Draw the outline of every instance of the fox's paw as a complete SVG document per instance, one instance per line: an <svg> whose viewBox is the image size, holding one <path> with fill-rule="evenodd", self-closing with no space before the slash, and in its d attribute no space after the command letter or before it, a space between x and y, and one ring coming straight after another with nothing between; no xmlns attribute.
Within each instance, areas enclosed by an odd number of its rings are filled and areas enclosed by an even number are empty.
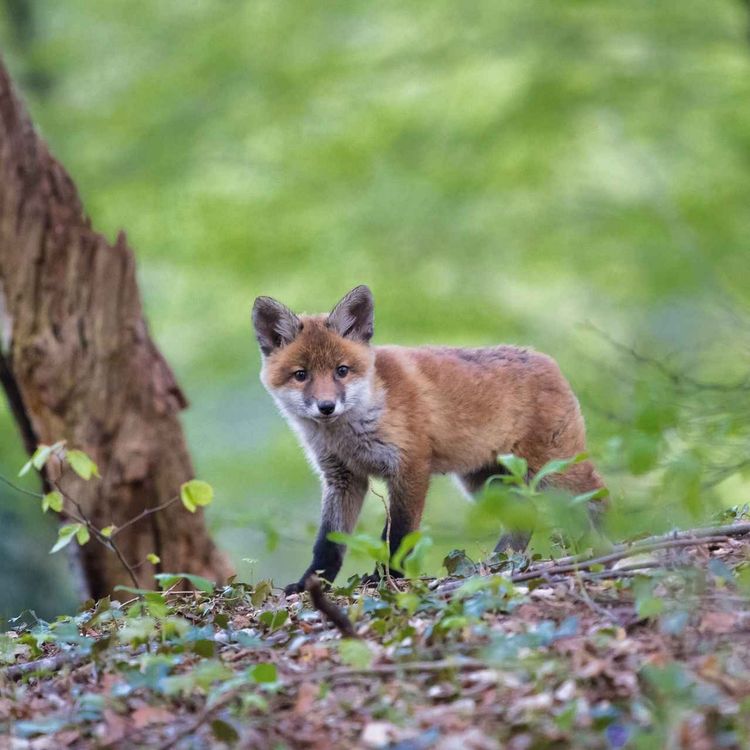
<svg viewBox="0 0 750 750"><path fill-rule="evenodd" d="M362 576L360 585L365 586L374 584L377 585L387 577L379 571L377 570L370 574ZM404 574L392 569L389 572L391 578L394 579L402 578Z"/></svg>
<svg viewBox="0 0 750 750"><path fill-rule="evenodd" d="M302 593L305 589L305 582L306 581L303 580L290 584L284 587L284 592L285 596L289 596L293 594L297 594Z"/></svg>

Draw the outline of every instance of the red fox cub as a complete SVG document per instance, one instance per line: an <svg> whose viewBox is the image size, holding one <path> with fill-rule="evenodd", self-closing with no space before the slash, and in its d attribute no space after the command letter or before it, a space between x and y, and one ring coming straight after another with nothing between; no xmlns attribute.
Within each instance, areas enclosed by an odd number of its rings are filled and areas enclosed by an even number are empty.
<svg viewBox="0 0 750 750"><path fill-rule="evenodd" d="M496 457L510 452L527 459L530 475L551 459L572 457L585 449L585 430L579 404L555 362L546 355L512 345L478 348L371 346L374 318L373 298L368 286L358 286L346 295L329 314L299 316L270 297L257 297L251 315L263 358L261 380L300 439L322 479L322 518L310 565L298 582L285 587L288 594L304 590L306 579L316 571L332 583L342 565L345 546L327 540L329 531L353 532L372 475L385 479L389 488L391 553L397 549L404 536L419 526L432 473L454 473L468 492L477 493L490 475L501 473ZM548 479L550 483L578 494L602 487L602 481L590 462L584 461ZM526 548L527 532L501 536L497 549Z"/></svg>

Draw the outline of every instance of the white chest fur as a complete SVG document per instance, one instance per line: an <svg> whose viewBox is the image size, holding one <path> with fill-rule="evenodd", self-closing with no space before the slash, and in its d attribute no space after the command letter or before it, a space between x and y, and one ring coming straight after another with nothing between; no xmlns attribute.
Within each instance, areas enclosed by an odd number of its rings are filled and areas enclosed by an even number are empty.
<svg viewBox="0 0 750 750"><path fill-rule="evenodd" d="M316 459L325 456L335 456L351 470L359 475L371 475L388 478L397 472L399 461L399 451L396 446L383 440L379 428L379 424L382 408L371 408L367 412L356 414L345 414L341 419L329 424L321 424L308 420L293 419L295 426L312 458Z"/></svg>

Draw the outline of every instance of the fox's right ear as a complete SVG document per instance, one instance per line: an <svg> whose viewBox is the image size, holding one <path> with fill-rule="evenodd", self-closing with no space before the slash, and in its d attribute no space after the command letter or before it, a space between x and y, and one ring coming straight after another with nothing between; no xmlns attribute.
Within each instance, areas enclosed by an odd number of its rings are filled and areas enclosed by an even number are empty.
<svg viewBox="0 0 750 750"><path fill-rule="evenodd" d="M252 311L252 319L257 339L263 355L268 356L276 349L280 348L290 343L295 339L301 328L301 323L298 317L288 308L272 298L261 296L256 299Z"/></svg>
<svg viewBox="0 0 750 750"><path fill-rule="evenodd" d="M337 304L329 315L327 321L327 325L343 337L364 343L368 343L373 336L374 316L374 305L372 293L366 285L360 285L352 290Z"/></svg>

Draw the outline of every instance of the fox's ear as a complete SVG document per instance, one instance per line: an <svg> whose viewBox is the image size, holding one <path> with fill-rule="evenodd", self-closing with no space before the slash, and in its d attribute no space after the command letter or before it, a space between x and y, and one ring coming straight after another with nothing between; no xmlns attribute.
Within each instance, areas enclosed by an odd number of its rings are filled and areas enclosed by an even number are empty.
<svg viewBox="0 0 750 750"><path fill-rule="evenodd" d="M363 284L350 291L334 308L327 319L327 325L334 330L341 336L365 343L369 342L373 335L374 325L374 303L372 294L369 288Z"/></svg>
<svg viewBox="0 0 750 750"><path fill-rule="evenodd" d="M291 310L272 298L260 296L256 299L252 311L252 319L260 349L264 355L268 356L275 350L290 343L295 339L301 328L301 323L299 319Z"/></svg>

